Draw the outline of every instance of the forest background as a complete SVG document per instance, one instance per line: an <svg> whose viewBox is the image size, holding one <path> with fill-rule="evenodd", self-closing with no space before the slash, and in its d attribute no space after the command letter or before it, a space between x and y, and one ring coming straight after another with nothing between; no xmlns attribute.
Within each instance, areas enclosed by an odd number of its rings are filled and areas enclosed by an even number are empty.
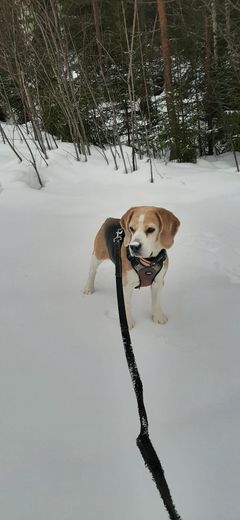
<svg viewBox="0 0 240 520"><path fill-rule="evenodd" d="M57 146L57 139L74 143L76 159L88 159L91 144L97 146L102 154L109 145L117 169L120 154L126 171L137 170L137 160L146 154L149 159L159 157L180 162L196 162L198 157L230 151L240 151L240 6L237 0L14 0L1 0L0 9L1 28L0 37L0 120L14 123L18 126L25 124L34 141L39 153L47 160L47 150ZM131 146L131 160L127 159L122 149L122 143ZM2 139L9 140L1 124Z"/></svg>

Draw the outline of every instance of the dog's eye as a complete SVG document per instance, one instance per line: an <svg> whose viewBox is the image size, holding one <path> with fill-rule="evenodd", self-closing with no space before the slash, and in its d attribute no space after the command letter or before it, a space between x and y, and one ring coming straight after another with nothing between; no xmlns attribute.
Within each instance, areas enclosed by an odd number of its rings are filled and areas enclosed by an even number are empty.
<svg viewBox="0 0 240 520"><path fill-rule="evenodd" d="M132 233L134 233L136 231L133 229L134 228L130 226L129 228Z"/></svg>
<svg viewBox="0 0 240 520"><path fill-rule="evenodd" d="M151 227L150 227L146 229L146 234L150 234L154 232L155 230L155 228Z"/></svg>

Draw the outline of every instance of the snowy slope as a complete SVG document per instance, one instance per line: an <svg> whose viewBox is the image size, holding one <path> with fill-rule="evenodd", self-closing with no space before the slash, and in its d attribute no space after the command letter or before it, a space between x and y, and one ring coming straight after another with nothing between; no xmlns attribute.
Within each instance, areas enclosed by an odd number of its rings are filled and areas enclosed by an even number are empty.
<svg viewBox="0 0 240 520"><path fill-rule="evenodd" d="M26 163L19 165L11 151L0 142L0 307L0 347L1 351L0 396L1 418L0 509L3 520L150 520L168 518L135 444L139 429L136 406L122 347L117 315L113 264L106 263L101 266L96 281L96 292L90 296L82 295L82 289L86 280L94 235L106 216L120 216L132 205L158 205L172 210L182 222L174 247L170 252L170 265L163 296L163 308L170 319L164 327L150 321L150 300L148 288L134 293L134 313L136 325L131 334L137 360L144 385L145 401L149 417L151 438L162 462L176 505L184 520L240 520L240 507L238 497L240 470L239 440L240 436L239 374L240 356L239 344L240 266L239 224L240 216L240 176L236 174L233 159L227 155L217 160L200 160L197 165L154 164L155 184L149 183L149 165L141 160L139 172L127 175L114 171L95 150L88 163L77 163L70 154L71 146L64 144L50 154L49 168L42 165L41 173L46 183L42 191L34 189L34 173Z"/></svg>

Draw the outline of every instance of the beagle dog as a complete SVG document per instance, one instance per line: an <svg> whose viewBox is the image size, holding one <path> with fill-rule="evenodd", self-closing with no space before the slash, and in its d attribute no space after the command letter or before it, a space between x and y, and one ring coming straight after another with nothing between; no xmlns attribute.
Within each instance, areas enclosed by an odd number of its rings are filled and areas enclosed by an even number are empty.
<svg viewBox="0 0 240 520"><path fill-rule="evenodd" d="M121 250L122 273L124 297L129 330L134 326L134 321L132 316L131 303L132 294L134 288L151 285L152 314L152 318L155 323L163 324L167 322L167 318L163 312L160 305L160 291L164 283L164 277L168 268L168 258L166 250L170 248L173 244L180 222L174 214L163 208L149 206L131 207L120 219L108 218L102 225L97 234L95 239L88 280L84 292L86 294L91 294L94 290L94 282L97 269L101 262L110 258L115 263L114 252L114 238L119 229L123 230L124 238Z"/></svg>

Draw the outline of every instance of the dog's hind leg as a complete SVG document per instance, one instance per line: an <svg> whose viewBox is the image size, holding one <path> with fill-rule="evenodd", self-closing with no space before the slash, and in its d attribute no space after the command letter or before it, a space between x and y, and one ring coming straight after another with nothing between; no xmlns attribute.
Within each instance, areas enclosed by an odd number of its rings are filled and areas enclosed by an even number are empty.
<svg viewBox="0 0 240 520"><path fill-rule="evenodd" d="M102 262L103 260L98 259L95 255L94 252L92 255L87 283L84 290L84 294L92 294L94 291L94 283L97 270L97 269Z"/></svg>
<svg viewBox="0 0 240 520"><path fill-rule="evenodd" d="M94 291L94 283L97 270L102 261L108 259L109 257L106 245L105 238L105 229L106 221L101 227L98 232L95 238L93 252L90 264L89 274L86 286L84 290L84 294L92 294Z"/></svg>

